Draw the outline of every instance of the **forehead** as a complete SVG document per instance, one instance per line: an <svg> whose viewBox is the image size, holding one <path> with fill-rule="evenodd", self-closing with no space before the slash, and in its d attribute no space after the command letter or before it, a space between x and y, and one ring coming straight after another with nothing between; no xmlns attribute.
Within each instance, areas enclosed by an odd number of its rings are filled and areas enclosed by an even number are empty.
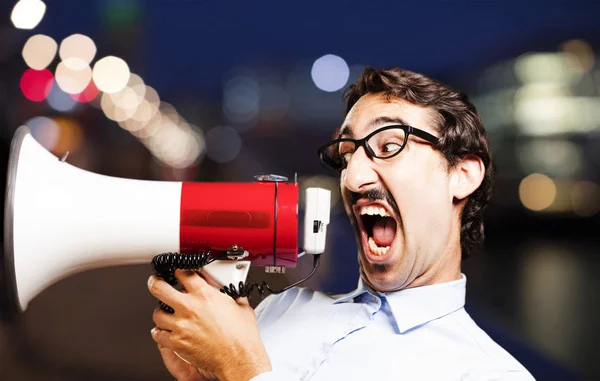
<svg viewBox="0 0 600 381"><path fill-rule="evenodd" d="M433 109L416 105L404 100L395 98L387 99L383 93L368 94L360 98L348 113L340 130L344 135L359 138L380 127L392 124L404 124L421 129L435 135L435 121Z"/></svg>

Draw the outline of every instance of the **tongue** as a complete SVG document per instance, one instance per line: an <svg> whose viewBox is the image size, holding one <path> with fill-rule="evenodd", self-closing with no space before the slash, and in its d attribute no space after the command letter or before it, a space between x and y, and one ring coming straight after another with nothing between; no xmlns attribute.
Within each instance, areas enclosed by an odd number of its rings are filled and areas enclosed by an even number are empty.
<svg viewBox="0 0 600 381"><path fill-rule="evenodd" d="M375 222L373 229L373 238L378 247L383 247L390 246L393 240L396 230L396 224L393 218L386 217L380 218Z"/></svg>

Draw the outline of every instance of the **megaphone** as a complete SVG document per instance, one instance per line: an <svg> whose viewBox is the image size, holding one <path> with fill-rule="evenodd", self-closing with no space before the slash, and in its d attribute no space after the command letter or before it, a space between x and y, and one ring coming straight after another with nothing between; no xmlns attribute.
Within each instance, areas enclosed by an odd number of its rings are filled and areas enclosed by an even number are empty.
<svg viewBox="0 0 600 381"><path fill-rule="evenodd" d="M159 253L177 253L219 252L223 258L203 267L202 272L218 285L234 284L246 279L250 265L264 266L274 272L287 267L295 267L298 259L298 184L275 175L257 176L256 181L247 183L208 183L138 180L113 177L92 173L73 166L49 152L34 139L27 127L23 126L16 131L11 144L7 175L4 223L4 256L0 260L0 295L5 301L1 307L11 315L25 311L29 302L47 287L65 277L89 269L118 265L148 263ZM304 227L304 253L319 254L323 252L330 209L330 191L319 188L307 188Z"/></svg>

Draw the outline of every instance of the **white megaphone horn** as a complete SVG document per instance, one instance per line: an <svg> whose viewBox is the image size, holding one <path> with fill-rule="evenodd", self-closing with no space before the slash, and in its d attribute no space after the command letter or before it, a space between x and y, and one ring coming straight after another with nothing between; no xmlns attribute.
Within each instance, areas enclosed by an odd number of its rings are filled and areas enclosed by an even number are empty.
<svg viewBox="0 0 600 381"><path fill-rule="evenodd" d="M298 257L298 185L278 176L257 176L257 181L249 183L207 183L135 180L100 175L80 169L57 158L38 143L23 125L16 131L11 145L7 176L4 223L4 255L0 259L0 307L6 315L22 313L31 300L48 286L69 275L89 269L116 265L149 263L157 254L210 252L233 253L228 259L214 261L202 270L213 282L221 286L245 281L250 265L266 266L274 270L284 267L295 267ZM319 188L308 188L307 192L304 227L304 251L308 254L319 254L324 251L326 227L329 222L330 191Z"/></svg>

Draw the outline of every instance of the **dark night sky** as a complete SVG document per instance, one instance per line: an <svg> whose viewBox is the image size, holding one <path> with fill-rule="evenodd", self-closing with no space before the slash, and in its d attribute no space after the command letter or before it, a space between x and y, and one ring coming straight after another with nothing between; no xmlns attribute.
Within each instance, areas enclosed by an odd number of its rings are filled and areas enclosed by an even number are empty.
<svg viewBox="0 0 600 381"><path fill-rule="evenodd" d="M164 94L175 90L200 94L218 89L226 72L237 65L288 67L292 68L301 63L310 64L321 55L329 53L340 55L350 64L367 64L378 67L400 66L444 78L465 78L499 60L532 50L556 50L556 42L571 38L583 38L594 44L600 24L600 2L596 1L376 1L257 1L147 0L139 1L141 12L137 41L142 47L137 52L143 56L131 70L144 74L144 79ZM99 55L114 54L113 41L108 40L102 17L108 5L124 6L132 0L93 1L61 0L49 1L46 16L34 33L47 33L58 41L74 32L90 35L100 46Z"/></svg>

